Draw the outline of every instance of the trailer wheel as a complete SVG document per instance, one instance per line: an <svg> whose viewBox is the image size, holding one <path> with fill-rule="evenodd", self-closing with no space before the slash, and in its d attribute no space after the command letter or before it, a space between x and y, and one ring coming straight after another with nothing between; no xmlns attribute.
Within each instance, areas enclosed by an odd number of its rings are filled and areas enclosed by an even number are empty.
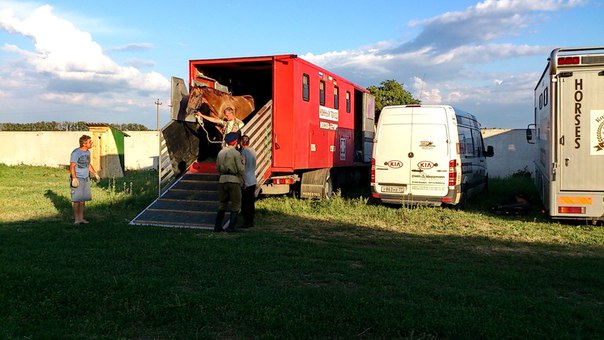
<svg viewBox="0 0 604 340"><path fill-rule="evenodd" d="M330 176L328 176L323 186L322 198L325 199L329 199L332 197L333 193L333 184L332 177Z"/></svg>
<svg viewBox="0 0 604 340"><path fill-rule="evenodd" d="M290 190L289 194L292 198L299 199L301 198L300 190L300 185L298 184L294 184L290 186L291 190Z"/></svg>

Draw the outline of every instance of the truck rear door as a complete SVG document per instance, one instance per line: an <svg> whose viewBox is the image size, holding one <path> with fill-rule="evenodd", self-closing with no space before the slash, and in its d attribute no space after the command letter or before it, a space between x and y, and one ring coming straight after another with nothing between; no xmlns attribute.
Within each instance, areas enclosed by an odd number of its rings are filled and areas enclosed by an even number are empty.
<svg viewBox="0 0 604 340"><path fill-rule="evenodd" d="M560 96L560 125L561 137L559 141L560 152L558 161L560 170L561 190L566 191L600 191L604 189L604 131L604 76L600 76L594 71L574 71L571 76L561 77L559 83L561 87Z"/></svg>

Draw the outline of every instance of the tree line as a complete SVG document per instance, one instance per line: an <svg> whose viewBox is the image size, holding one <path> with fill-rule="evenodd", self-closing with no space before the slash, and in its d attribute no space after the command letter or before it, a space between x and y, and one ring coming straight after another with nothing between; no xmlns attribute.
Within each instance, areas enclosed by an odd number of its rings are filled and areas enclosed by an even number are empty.
<svg viewBox="0 0 604 340"><path fill-rule="evenodd" d="M50 122L42 121L41 122L29 123L0 123L0 131L87 131L89 130L86 122L81 121L77 122L71 122L65 121L61 122L51 121ZM110 123L94 123L97 124L104 124L120 131L150 131L147 127L141 124L133 123L120 124Z"/></svg>

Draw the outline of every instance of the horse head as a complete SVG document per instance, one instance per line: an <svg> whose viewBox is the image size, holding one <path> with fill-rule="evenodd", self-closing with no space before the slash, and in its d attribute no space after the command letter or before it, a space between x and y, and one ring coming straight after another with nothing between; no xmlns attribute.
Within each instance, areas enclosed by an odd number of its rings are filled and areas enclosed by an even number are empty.
<svg viewBox="0 0 604 340"><path fill-rule="evenodd" d="M196 86L191 88L187 104L186 111L187 116L193 115L198 111L205 115L214 116L220 118L220 113L216 111L216 109L211 106L207 99L207 93L209 88L205 87L198 87Z"/></svg>

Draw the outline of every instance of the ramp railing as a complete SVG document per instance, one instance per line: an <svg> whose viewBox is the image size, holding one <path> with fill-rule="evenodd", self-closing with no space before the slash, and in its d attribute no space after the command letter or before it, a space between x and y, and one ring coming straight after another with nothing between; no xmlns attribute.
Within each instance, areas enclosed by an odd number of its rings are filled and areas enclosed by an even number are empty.
<svg viewBox="0 0 604 340"><path fill-rule="evenodd" d="M252 118L242 129L242 133L248 135L250 138L250 146L255 149L257 155L256 174L257 181L256 190L256 196L259 192L261 187L270 175L270 169L272 162L272 100L269 100Z"/></svg>
<svg viewBox="0 0 604 340"><path fill-rule="evenodd" d="M159 197L165 192L176 176L166 141L164 137L163 128L159 135L159 144L160 142L159 150L158 165L159 187ZM175 122L172 120L171 124Z"/></svg>

